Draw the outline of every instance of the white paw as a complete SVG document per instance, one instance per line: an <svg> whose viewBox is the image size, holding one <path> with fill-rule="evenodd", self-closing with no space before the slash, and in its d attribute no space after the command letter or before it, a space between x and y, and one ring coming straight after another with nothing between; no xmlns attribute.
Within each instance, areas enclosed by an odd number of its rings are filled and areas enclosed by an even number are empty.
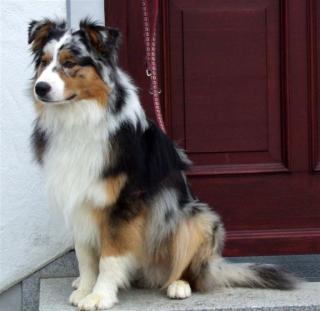
<svg viewBox="0 0 320 311"><path fill-rule="evenodd" d="M78 303L90 293L90 292L86 290L82 290L78 289L73 291L69 298L69 303L75 306L78 306Z"/></svg>
<svg viewBox="0 0 320 311"><path fill-rule="evenodd" d="M80 277L76 278L72 283L72 288L77 289L78 289L80 282Z"/></svg>
<svg viewBox="0 0 320 311"><path fill-rule="evenodd" d="M187 298L191 296L191 289L189 283L186 282L182 280L178 280L169 285L168 289L167 290L167 295L169 298L176 299L183 299Z"/></svg>
<svg viewBox="0 0 320 311"><path fill-rule="evenodd" d="M79 302L78 307L79 310L86 311L100 310L105 309L109 309L113 307L118 301L116 297L117 296L103 296L95 293L91 293Z"/></svg>

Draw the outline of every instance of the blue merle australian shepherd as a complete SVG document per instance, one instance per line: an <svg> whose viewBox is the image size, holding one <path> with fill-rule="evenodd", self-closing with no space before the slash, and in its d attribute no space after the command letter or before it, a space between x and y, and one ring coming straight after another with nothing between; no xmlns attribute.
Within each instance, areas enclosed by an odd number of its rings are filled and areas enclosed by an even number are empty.
<svg viewBox="0 0 320 311"><path fill-rule="evenodd" d="M80 273L80 277L73 282L74 290L68 301L82 310L108 309L118 302L117 293L119 288L128 287L132 282L141 281L146 286L165 289L170 298L182 299L190 296L192 291L206 291L219 287L232 286L289 289L294 286L294 277L274 266L251 264L230 264L221 257L224 241L224 228L218 215L207 205L201 202L193 195L184 174L191 164L184 151L180 149L151 121L147 118L141 106L136 87L127 74L117 66L117 51L120 36L118 30L102 26L87 19L80 22L79 30L73 31L67 28L65 22L46 19L40 21L32 21L29 26L29 40L34 58L36 72L33 85L35 104L37 115L32 140L35 154L46 175L46 186L51 204L60 210L72 228Z"/></svg>

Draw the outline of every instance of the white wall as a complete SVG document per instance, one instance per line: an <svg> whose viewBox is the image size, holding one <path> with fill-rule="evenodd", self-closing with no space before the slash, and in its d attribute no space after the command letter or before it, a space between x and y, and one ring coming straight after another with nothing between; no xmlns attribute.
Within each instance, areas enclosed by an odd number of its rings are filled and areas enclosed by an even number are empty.
<svg viewBox="0 0 320 311"><path fill-rule="evenodd" d="M53 0L49 1L37 0L29 1L1 0L0 37L1 54L0 61L1 65L0 98L1 131L0 192L0 292L34 271L62 253L71 246L71 239L60 219L48 209L44 190L41 170L32 160L29 145L29 138L32 127L32 122L35 116L31 98L28 94L28 89L33 70L29 48L27 44L27 24L32 19L39 19L46 16L66 17L66 0Z"/></svg>
<svg viewBox="0 0 320 311"><path fill-rule="evenodd" d="M68 12L68 19L70 20L70 24L73 29L79 28L78 27L79 22L82 18L87 17L91 17L91 18L104 24L105 19L104 10L104 0L69 0L68 2L67 0Z"/></svg>

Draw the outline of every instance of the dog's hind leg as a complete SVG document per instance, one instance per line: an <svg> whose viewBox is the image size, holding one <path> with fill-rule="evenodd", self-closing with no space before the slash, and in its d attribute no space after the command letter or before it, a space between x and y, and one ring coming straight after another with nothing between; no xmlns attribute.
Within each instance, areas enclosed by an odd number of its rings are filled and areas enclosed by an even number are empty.
<svg viewBox="0 0 320 311"><path fill-rule="evenodd" d="M190 217L186 218L180 223L178 228L172 239L172 251L171 256L172 260L171 265L171 273L164 287L167 287L167 295L171 298L176 298L180 299L189 297L191 294L191 288L184 275L190 275L190 268L192 264L196 266L198 264L208 259L212 254L212 231L218 219L210 210L206 211L202 211L197 214Z"/></svg>

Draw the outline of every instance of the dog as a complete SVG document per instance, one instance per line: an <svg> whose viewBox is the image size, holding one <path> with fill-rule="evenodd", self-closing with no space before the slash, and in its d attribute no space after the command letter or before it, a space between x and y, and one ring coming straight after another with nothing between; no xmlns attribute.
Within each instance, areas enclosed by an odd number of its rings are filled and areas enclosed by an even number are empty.
<svg viewBox="0 0 320 311"><path fill-rule="evenodd" d="M117 293L119 288L124 288L135 282L154 288L166 289L168 297L178 299L188 298L192 291L208 291L218 287L252 287L282 289L293 289L297 279L277 266L252 264L230 264L222 256L225 232L219 215L205 203L200 202L192 192L186 178L186 173L191 164L185 152L181 149L147 117L140 103L137 89L127 74L118 67L117 56L121 33L116 29L103 26L87 18L81 21L77 31L70 30L64 21L46 19L30 22L28 30L28 39L34 59L35 73L33 80L34 99L37 115L32 136L32 145L36 159L43 168L46 178L46 187L51 205L60 210L73 233L80 274L73 284L74 289L68 301L82 310L108 309L118 302Z"/></svg>

